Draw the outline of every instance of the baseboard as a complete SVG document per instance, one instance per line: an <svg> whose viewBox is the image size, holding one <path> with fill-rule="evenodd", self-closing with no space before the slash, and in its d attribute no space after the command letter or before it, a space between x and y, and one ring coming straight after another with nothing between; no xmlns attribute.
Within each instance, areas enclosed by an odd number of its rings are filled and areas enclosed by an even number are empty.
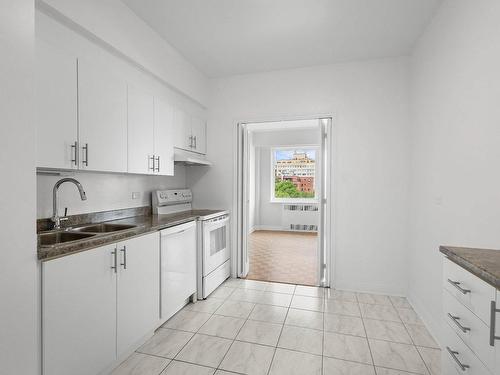
<svg viewBox="0 0 500 375"><path fill-rule="evenodd" d="M287 232L306 233L317 233L317 231L306 231L292 230L286 227L279 226L261 225L256 225L251 229L250 233L251 233L255 231L283 231Z"/></svg>
<svg viewBox="0 0 500 375"><path fill-rule="evenodd" d="M409 293L407 297L408 301L425 325L429 332L433 337L440 347L442 347L441 336L442 338L442 331L443 323L441 314L437 316L431 313L423 302L412 293Z"/></svg>

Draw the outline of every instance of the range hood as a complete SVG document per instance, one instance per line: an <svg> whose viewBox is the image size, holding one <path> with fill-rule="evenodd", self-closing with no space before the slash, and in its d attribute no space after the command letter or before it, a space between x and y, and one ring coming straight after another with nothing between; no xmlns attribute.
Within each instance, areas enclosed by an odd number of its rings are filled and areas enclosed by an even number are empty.
<svg viewBox="0 0 500 375"><path fill-rule="evenodd" d="M174 163L178 165L197 166L211 166L212 164L210 161L206 160L205 156L188 152L177 152L177 149L174 155Z"/></svg>

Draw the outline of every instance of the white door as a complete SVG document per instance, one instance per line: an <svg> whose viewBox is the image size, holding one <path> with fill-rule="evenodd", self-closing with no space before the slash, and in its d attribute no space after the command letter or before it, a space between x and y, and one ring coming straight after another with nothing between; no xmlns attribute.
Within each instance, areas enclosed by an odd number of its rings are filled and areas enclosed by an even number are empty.
<svg viewBox="0 0 500 375"><path fill-rule="evenodd" d="M79 111L79 138L81 152L80 163L80 168L88 170L115 172L127 172L127 86L125 80L113 75L113 73L92 64L87 61L78 59L78 89Z"/></svg>
<svg viewBox="0 0 500 375"><path fill-rule="evenodd" d="M191 295L196 292L197 280L196 268L197 260L197 231L196 222L194 221L169 228L161 231L161 320L166 321L184 306L186 299Z"/></svg>
<svg viewBox="0 0 500 375"><path fill-rule="evenodd" d="M183 110L177 107L174 108L173 121L175 138L174 139L174 147L185 150L192 151L194 145L191 132L191 127L189 115Z"/></svg>
<svg viewBox="0 0 500 375"><path fill-rule="evenodd" d="M159 319L159 232L145 235L121 242L117 244L118 264L117 309L117 351L118 357L127 351L135 348L143 337L156 328L155 326Z"/></svg>
<svg viewBox="0 0 500 375"><path fill-rule="evenodd" d="M78 168L77 158L77 61L75 57L50 45L42 40L36 39L36 51L35 94L37 134L37 167L65 169L74 169Z"/></svg>
<svg viewBox="0 0 500 375"><path fill-rule="evenodd" d="M154 152L154 136L153 123L154 111L153 96L129 85L128 88L128 173L153 174L154 170L153 166L154 162L153 156Z"/></svg>
<svg viewBox="0 0 500 375"><path fill-rule="evenodd" d="M154 149L156 174L172 176L174 175L174 147L173 143L174 139L173 112L173 107L164 101L156 97L154 99Z"/></svg>
<svg viewBox="0 0 500 375"><path fill-rule="evenodd" d="M110 245L48 261L42 263L42 311L43 373L47 375L95 375L111 365L116 358L116 275L111 267L114 261L115 245Z"/></svg>
<svg viewBox="0 0 500 375"><path fill-rule="evenodd" d="M203 154L206 154L206 121L193 115L191 118L191 125L193 144L193 151Z"/></svg>
<svg viewBox="0 0 500 375"><path fill-rule="evenodd" d="M249 133L246 124L241 124L239 130L239 145L242 149L238 156L240 158L239 163L241 170L241 172L238 177L239 181L239 195L240 193L239 201L241 204L239 221L241 222L241 227L239 230L239 235L241 247L241 252L238 253L240 259L238 276L243 277L247 277L249 270L248 238L249 230L249 202L250 204L249 189Z"/></svg>

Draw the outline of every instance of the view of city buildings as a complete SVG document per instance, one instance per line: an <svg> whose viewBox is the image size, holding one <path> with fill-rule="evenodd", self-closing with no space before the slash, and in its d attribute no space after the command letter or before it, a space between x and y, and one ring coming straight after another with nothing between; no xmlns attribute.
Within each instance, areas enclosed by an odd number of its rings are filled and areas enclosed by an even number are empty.
<svg viewBox="0 0 500 375"><path fill-rule="evenodd" d="M278 193L278 189L283 187L283 184L279 184L280 181L288 181L292 183L297 191L304 194L300 194L296 197L310 196L314 197L315 157L315 150L275 150L275 162L274 169L275 187L276 193Z"/></svg>

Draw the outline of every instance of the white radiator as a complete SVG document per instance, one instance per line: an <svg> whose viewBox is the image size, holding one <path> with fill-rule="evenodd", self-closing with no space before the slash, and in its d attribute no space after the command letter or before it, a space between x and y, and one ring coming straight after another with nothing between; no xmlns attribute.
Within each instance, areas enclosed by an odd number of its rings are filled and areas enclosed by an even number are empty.
<svg viewBox="0 0 500 375"><path fill-rule="evenodd" d="M319 222L319 213L317 204L282 204L282 227L285 229L295 231L317 231Z"/></svg>

